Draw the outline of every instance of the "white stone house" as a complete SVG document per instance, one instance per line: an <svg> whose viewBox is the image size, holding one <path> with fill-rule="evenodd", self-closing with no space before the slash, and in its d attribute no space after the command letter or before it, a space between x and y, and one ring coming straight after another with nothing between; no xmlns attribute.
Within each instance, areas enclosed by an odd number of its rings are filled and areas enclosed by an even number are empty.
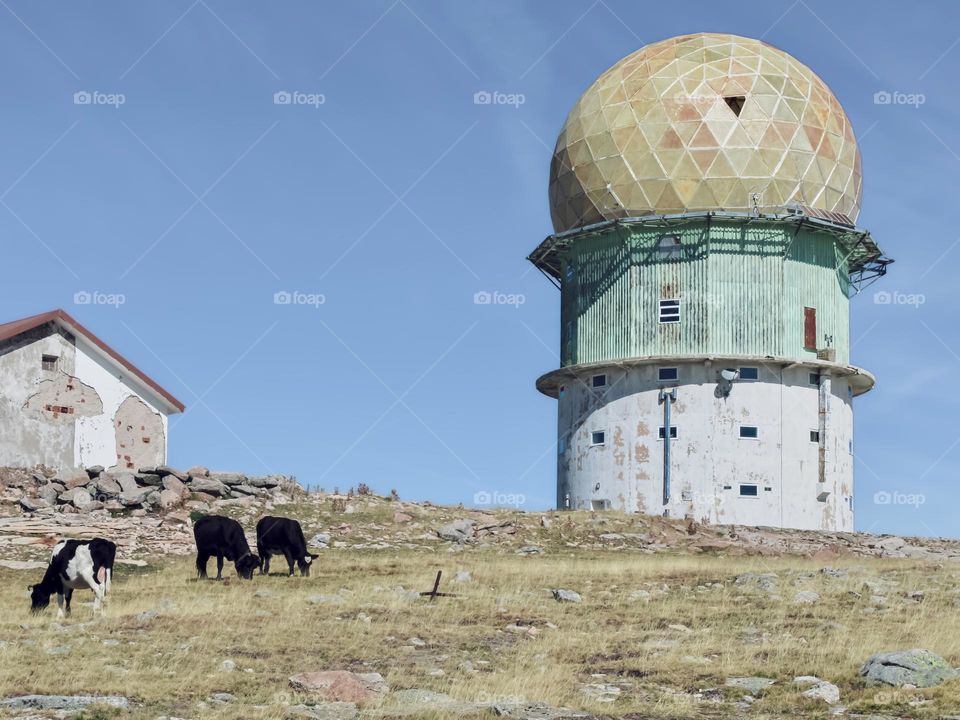
<svg viewBox="0 0 960 720"><path fill-rule="evenodd" d="M58 470L98 466L127 470L167 463L168 416L185 410L180 401L64 311L60 309L0 325L0 466L27 467L42 465Z"/></svg>

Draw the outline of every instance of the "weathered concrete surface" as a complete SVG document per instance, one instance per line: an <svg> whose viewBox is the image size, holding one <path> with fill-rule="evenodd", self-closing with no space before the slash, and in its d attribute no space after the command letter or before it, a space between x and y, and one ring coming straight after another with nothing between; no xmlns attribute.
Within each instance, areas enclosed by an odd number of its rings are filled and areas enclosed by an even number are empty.
<svg viewBox="0 0 960 720"><path fill-rule="evenodd" d="M137 469L143 466L162 464L165 460L165 452L166 440L164 424L161 415L152 409L142 400L135 396L129 396L121 404L114 418L116 441L116 462L114 467L131 470Z"/></svg>

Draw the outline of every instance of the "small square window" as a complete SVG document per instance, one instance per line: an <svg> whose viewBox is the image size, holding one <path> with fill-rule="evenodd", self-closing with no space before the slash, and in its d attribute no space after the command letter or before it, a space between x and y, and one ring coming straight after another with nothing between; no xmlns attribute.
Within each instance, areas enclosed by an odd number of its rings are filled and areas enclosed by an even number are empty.
<svg viewBox="0 0 960 720"><path fill-rule="evenodd" d="M677 426L670 426L670 438L675 440L678 436L678 430ZM665 427L661 426L659 429L659 439L665 439Z"/></svg>
<svg viewBox="0 0 960 720"><path fill-rule="evenodd" d="M848 446L850 456L851 455L853 455L853 441L852 439L848 441Z"/></svg>
<svg viewBox="0 0 960 720"><path fill-rule="evenodd" d="M819 431L815 430L811 430L809 433L810 442L819 443L820 435Z"/></svg>
<svg viewBox="0 0 960 720"><path fill-rule="evenodd" d="M658 381L674 381L678 379L678 368L658 368Z"/></svg>
<svg viewBox="0 0 960 720"><path fill-rule="evenodd" d="M758 439L758 428L755 426L740 426L739 431L739 437L747 439Z"/></svg>
<svg viewBox="0 0 960 720"><path fill-rule="evenodd" d="M739 487L739 495L742 497L758 497L758 486L751 484L740 484Z"/></svg>
<svg viewBox="0 0 960 720"><path fill-rule="evenodd" d="M592 387L597 388L605 387L607 384L607 378L606 374L599 374L593 376L591 381Z"/></svg>
<svg viewBox="0 0 960 720"><path fill-rule="evenodd" d="M659 323L663 324L680 323L681 299L665 299L659 301Z"/></svg>
<svg viewBox="0 0 960 720"><path fill-rule="evenodd" d="M610 501L606 499L595 499L591 501L591 510L596 511L602 511L609 510L610 506Z"/></svg>
<svg viewBox="0 0 960 720"><path fill-rule="evenodd" d="M42 357L42 370L47 371L56 371L58 363L59 357L57 356L43 354Z"/></svg>
<svg viewBox="0 0 960 720"><path fill-rule="evenodd" d="M810 385L819 386L820 382L820 374L812 372L809 374L808 381Z"/></svg>
<svg viewBox="0 0 960 720"><path fill-rule="evenodd" d="M739 370L739 380L759 380L759 369L756 367L741 367Z"/></svg>
<svg viewBox="0 0 960 720"><path fill-rule="evenodd" d="M591 445L594 446L605 445L605 431L593 431L591 434Z"/></svg>

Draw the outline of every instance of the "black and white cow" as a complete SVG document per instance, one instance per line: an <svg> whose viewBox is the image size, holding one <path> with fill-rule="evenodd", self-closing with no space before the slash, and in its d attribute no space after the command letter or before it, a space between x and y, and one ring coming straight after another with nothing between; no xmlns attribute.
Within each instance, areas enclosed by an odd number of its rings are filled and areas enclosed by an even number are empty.
<svg viewBox="0 0 960 720"><path fill-rule="evenodd" d="M217 556L217 580L222 579L222 571L224 558L234 562L238 576L245 579L252 579L253 572L260 564L260 558L252 553L241 526L236 520L223 516L210 515L198 519L194 525L194 534L198 552L196 563L199 578L207 578L206 566L210 556Z"/></svg>
<svg viewBox="0 0 960 720"><path fill-rule="evenodd" d="M261 574L268 574L271 555L283 555L287 562L290 576L294 575L294 560L300 569L301 576L309 576L311 561L319 556L307 552L306 541L299 522L287 518L267 516L261 519L257 525L257 549L262 559L260 569Z"/></svg>
<svg viewBox="0 0 960 720"><path fill-rule="evenodd" d="M71 611L72 590L88 588L94 592L94 612L102 610L103 602L111 587L112 573L117 548L113 542L100 538L89 540L63 540L54 547L50 563L40 584L31 586L31 609L35 614L48 607L51 594L57 594L58 617L62 618Z"/></svg>

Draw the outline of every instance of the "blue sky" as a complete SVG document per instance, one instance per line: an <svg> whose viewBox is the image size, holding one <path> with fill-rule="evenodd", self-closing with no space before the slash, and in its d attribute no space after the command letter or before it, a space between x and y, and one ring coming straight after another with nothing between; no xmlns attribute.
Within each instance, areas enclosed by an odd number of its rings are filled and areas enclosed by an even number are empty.
<svg viewBox="0 0 960 720"><path fill-rule="evenodd" d="M189 0L154 3L0 1L3 106L0 226L3 242L2 321L62 306L186 402L189 411L171 421L170 462L295 475L305 484L344 488L362 483L409 498L470 504L477 491L523 494L528 508L547 508L554 502L556 402L535 392L534 378L557 365L559 294L524 258L551 229L546 195L549 160L556 134L575 99L608 65L650 41L702 30L761 37L812 66L841 99L861 139L866 184L860 221L897 261L887 277L852 302L853 360L878 374L878 389L857 401L857 526L860 530L956 536L960 344L954 276L960 253L954 206L960 159L960 102L955 83L960 57L960 6L938 3L800 1L654 4L607 0L428 2L424 0L263 3ZM479 91L523 94L519 106L473 104ZM523 295L521 305L474 305L480 290ZM922 95L922 104L874 104L877 91ZM878 504L873 497L883 491L923 496L923 504ZM80 291L123 296L123 305L73 303ZM306 304L275 305L274 293L298 291ZM899 292L902 303L876 304L875 290ZM274 104L277 92L299 93L290 104Z"/></svg>

